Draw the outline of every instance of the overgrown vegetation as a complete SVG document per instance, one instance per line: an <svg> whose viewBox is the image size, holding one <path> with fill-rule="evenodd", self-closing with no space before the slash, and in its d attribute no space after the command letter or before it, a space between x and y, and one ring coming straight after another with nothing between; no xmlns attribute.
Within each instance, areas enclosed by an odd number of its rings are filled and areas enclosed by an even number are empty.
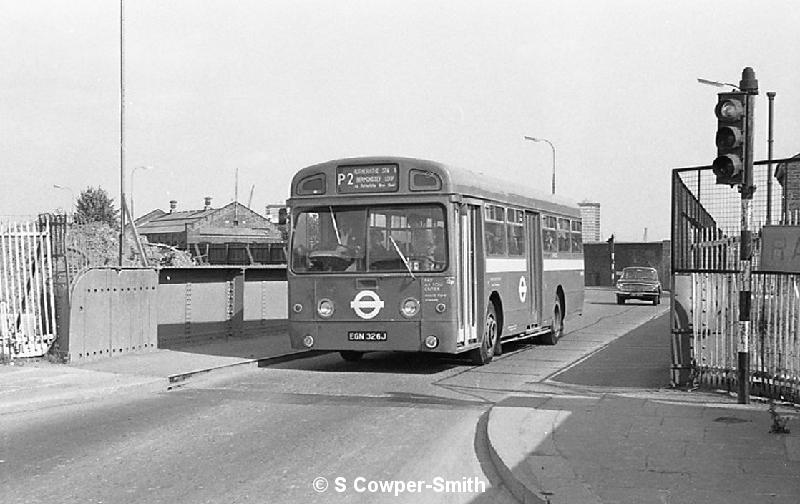
<svg viewBox="0 0 800 504"><path fill-rule="evenodd" d="M109 197L108 193L100 187L88 187L81 192L76 204L75 221L83 224L98 223L102 223L106 224L112 228L119 229L119 210L115 209L113 199Z"/></svg>
<svg viewBox="0 0 800 504"><path fill-rule="evenodd" d="M120 254L119 245L119 220L120 210L114 207L114 201L105 189L98 187L88 187L81 192L76 204L76 211L66 231L65 244L70 271L74 273L88 267L119 265ZM146 237L139 237L148 266L192 266L194 262L190 254L167 245L147 243ZM131 228L126 226L124 251L122 249L122 266L128 267L145 266L137 244L136 238Z"/></svg>
<svg viewBox="0 0 800 504"><path fill-rule="evenodd" d="M76 272L87 267L104 266L115 266L119 264L119 226L112 226L104 222L91 222L83 224L72 224L67 232L66 243L67 254L71 271ZM140 237L143 250L146 257L148 266L193 266L195 263L190 253L164 244L154 244L148 243L145 237ZM127 227L125 235L125 246L123 251L122 266L129 267L136 267L145 266L138 249L134 235L131 229Z"/></svg>
<svg viewBox="0 0 800 504"><path fill-rule="evenodd" d="M781 415L777 412L775 400L770 400L769 411L772 421L769 432L771 433L784 434L789 434L790 432L787 426L790 417Z"/></svg>

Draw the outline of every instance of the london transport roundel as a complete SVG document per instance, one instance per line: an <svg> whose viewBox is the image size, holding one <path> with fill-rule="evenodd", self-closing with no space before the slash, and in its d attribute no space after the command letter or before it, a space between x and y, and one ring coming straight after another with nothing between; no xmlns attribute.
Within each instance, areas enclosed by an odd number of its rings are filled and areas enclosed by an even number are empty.
<svg viewBox="0 0 800 504"><path fill-rule="evenodd" d="M375 317L385 305L384 301L379 296L376 292L369 290L363 290L358 293L350 303L350 306L360 318L369 320Z"/></svg>
<svg viewBox="0 0 800 504"><path fill-rule="evenodd" d="M521 276L519 282L518 290L520 302L524 303L526 299L527 291L527 285L526 280L524 276Z"/></svg>

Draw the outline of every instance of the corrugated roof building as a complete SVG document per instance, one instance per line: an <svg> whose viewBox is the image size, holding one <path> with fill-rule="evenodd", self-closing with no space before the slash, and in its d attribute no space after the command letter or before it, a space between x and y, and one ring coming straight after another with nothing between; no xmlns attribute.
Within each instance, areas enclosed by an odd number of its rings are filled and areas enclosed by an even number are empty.
<svg viewBox="0 0 800 504"><path fill-rule="evenodd" d="M211 197L206 197L204 208L196 210L177 211L177 201L171 201L169 213L157 209L135 220L139 235L146 237L149 242L166 244L182 250L187 250L202 264L231 264L236 265L285 263L283 237L279 226L256 212L237 202L233 202L219 208L211 208Z"/></svg>

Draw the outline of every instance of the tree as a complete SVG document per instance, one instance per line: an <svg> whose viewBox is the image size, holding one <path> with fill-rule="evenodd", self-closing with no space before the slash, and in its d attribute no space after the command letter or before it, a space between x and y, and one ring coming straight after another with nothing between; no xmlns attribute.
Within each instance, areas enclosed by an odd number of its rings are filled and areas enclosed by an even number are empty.
<svg viewBox="0 0 800 504"><path fill-rule="evenodd" d="M88 187L81 192L76 204L76 222L82 223L99 222L105 223L116 229L119 229L118 215L119 211L114 208L113 199L109 197L108 193L102 188Z"/></svg>

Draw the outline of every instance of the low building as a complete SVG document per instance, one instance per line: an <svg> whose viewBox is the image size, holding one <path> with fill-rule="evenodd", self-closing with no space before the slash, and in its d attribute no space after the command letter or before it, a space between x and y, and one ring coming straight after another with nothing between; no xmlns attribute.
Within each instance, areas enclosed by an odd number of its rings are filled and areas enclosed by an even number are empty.
<svg viewBox="0 0 800 504"><path fill-rule="evenodd" d="M798 161L790 161L778 164L775 170L775 176L782 188L781 199L782 197L781 213L794 221L793 217L800 211L800 153L792 157Z"/></svg>
<svg viewBox="0 0 800 504"><path fill-rule="evenodd" d="M177 201L171 201L169 213L157 210L148 213L136 220L138 233L152 243L162 243L191 253L199 263L221 265L274 264L285 263L284 245L285 241L278 225L236 201L219 208L212 208L210 197L206 197L204 208L195 210L177 210Z"/></svg>

